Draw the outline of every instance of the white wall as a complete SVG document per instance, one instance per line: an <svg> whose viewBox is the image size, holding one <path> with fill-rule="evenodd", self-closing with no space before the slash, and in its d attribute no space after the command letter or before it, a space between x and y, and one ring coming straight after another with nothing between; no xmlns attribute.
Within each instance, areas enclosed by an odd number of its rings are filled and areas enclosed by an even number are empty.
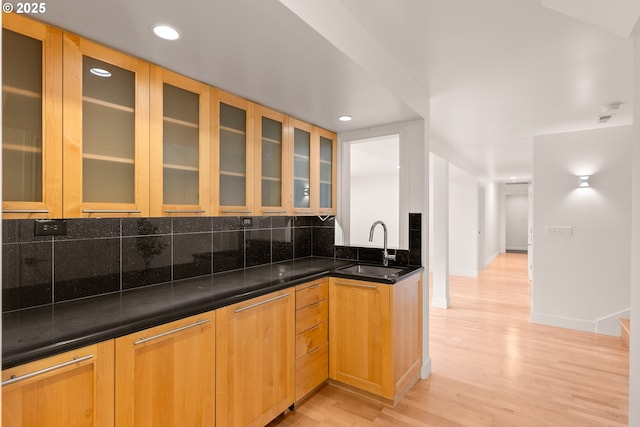
<svg viewBox="0 0 640 427"><path fill-rule="evenodd" d="M383 220L388 230L388 248L398 248L399 242L399 234L407 230L400 230L399 225L399 173L393 175L351 176L351 192L350 209L351 213L350 228L350 242L363 246L383 247L383 233L379 226L374 232L374 241L369 244L369 234L371 225L377 220Z"/></svg>
<svg viewBox="0 0 640 427"><path fill-rule="evenodd" d="M533 180L535 184L533 238L535 255L532 295L532 321L546 324L619 336L618 313L629 308L631 197L631 152L632 126L625 126L534 137L534 167ZM572 226L572 237L545 235L546 226ZM591 188L577 188L577 175L591 174Z"/></svg>
<svg viewBox="0 0 640 427"><path fill-rule="evenodd" d="M499 252L504 253L506 250L506 198L511 195L528 195L528 188L529 184L525 183L504 184L504 183L499 186L500 196L499 209L500 211L498 219L499 223Z"/></svg>
<svg viewBox="0 0 640 427"><path fill-rule="evenodd" d="M636 24L634 46L635 66L634 115L633 158L633 181L632 214L633 222L632 226L631 273L630 289L631 297L631 330L629 390L629 426L640 426L640 265L638 261L640 257L640 71L640 21Z"/></svg>
<svg viewBox="0 0 640 427"><path fill-rule="evenodd" d="M449 274L454 275L477 277L478 271L478 179L453 165L449 165Z"/></svg>

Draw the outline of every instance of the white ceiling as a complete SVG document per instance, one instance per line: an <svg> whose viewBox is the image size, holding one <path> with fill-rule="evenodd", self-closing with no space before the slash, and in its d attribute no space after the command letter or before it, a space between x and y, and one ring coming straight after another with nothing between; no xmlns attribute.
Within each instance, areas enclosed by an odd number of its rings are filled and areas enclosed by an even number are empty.
<svg viewBox="0 0 640 427"><path fill-rule="evenodd" d="M580 21L541 5L541 0L109 0L56 0L47 4L47 11L40 19L326 128L340 132L418 118L430 108L431 148L475 174L500 180L530 177L532 169L532 143L534 135L598 127L599 106L616 100L624 103L608 127L632 123L633 41L588 22L594 22L593 13ZM172 43L154 37L149 27L158 22L171 24L182 32L182 38ZM617 20L609 20L602 26L623 25L622 35L640 12L633 8L630 14L616 13ZM337 122L337 115L352 114L355 119L349 123ZM559 10L567 0L542 0ZM635 5L637 0L610 0L617 5L627 3ZM576 16L575 10L562 11Z"/></svg>

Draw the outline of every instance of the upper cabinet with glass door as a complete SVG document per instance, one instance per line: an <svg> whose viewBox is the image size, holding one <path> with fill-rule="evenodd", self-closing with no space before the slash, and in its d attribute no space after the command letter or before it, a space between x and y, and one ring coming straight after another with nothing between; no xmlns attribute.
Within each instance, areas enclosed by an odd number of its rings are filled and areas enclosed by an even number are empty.
<svg viewBox="0 0 640 427"><path fill-rule="evenodd" d="M60 218L62 214L62 31L14 14L4 14L2 21L2 190L3 197L2 208L4 218Z"/></svg>
<svg viewBox="0 0 640 427"><path fill-rule="evenodd" d="M291 128L290 133L293 149L293 164L294 164L292 177L293 187L293 213L302 215L315 213L312 201L316 196L314 193L313 179L314 165L317 161L313 148L313 142L315 135L315 130L313 126L295 119L290 119Z"/></svg>
<svg viewBox="0 0 640 427"><path fill-rule="evenodd" d="M337 165L337 141L336 134L322 129L318 129L319 159L319 201L318 212L321 214L335 214L337 197L336 189Z"/></svg>
<svg viewBox="0 0 640 427"><path fill-rule="evenodd" d="M210 88L206 85L156 66L151 66L151 84L150 173L150 210L152 216L177 215L206 215L210 207L209 196L210 146Z"/></svg>
<svg viewBox="0 0 640 427"><path fill-rule="evenodd" d="M64 33L64 40L64 143L64 179L65 185L63 199L65 217L149 216L149 64L143 61L104 47L79 37Z"/></svg>
<svg viewBox="0 0 640 427"><path fill-rule="evenodd" d="M213 203L212 212L223 215L254 214L254 174L255 170L254 159L254 103L213 88L212 93L212 164L211 195Z"/></svg>
<svg viewBox="0 0 640 427"><path fill-rule="evenodd" d="M255 195L256 215L287 215L292 204L291 193L291 181L286 179L291 168L291 156L289 152L288 123L288 118L283 114L258 105L256 105L255 110L256 139L255 144L255 170L256 178Z"/></svg>

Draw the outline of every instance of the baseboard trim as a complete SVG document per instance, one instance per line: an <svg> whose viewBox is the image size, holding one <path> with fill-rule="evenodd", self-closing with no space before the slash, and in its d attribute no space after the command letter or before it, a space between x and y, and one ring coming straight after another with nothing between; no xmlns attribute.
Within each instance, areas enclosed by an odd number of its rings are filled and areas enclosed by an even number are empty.
<svg viewBox="0 0 640 427"><path fill-rule="evenodd" d="M531 313L531 322L534 323L541 324L569 329L577 330L595 333L597 332L596 327L596 322L587 320L560 316L543 313Z"/></svg>
<svg viewBox="0 0 640 427"><path fill-rule="evenodd" d="M599 334L603 334L617 337L621 336L621 331L620 318L630 318L630 308L611 314L603 317L596 320L596 332Z"/></svg>
<svg viewBox="0 0 640 427"><path fill-rule="evenodd" d="M431 304L432 307L444 309L448 309L450 306L450 302L448 298L433 298Z"/></svg>
<svg viewBox="0 0 640 427"><path fill-rule="evenodd" d="M425 359L423 359L423 362L421 368L421 379L428 379L431 374L432 370L431 369L431 359L432 358L428 357Z"/></svg>
<svg viewBox="0 0 640 427"><path fill-rule="evenodd" d="M484 269L488 268L491 263L500 255L500 254L499 250L492 255L485 259L484 264L482 267L482 269Z"/></svg>
<svg viewBox="0 0 640 427"><path fill-rule="evenodd" d="M478 271L476 270L456 270L450 269L449 274L450 275L468 277L477 278L478 276Z"/></svg>

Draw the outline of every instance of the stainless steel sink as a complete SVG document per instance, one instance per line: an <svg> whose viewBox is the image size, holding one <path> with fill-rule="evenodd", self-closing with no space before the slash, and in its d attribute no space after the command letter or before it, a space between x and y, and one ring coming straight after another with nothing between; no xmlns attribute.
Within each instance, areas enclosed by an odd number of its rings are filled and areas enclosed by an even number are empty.
<svg viewBox="0 0 640 427"><path fill-rule="evenodd" d="M338 269L341 272L371 277L377 277L387 279L393 279L397 277L399 273L403 271L403 268L387 267L362 264L358 264Z"/></svg>

